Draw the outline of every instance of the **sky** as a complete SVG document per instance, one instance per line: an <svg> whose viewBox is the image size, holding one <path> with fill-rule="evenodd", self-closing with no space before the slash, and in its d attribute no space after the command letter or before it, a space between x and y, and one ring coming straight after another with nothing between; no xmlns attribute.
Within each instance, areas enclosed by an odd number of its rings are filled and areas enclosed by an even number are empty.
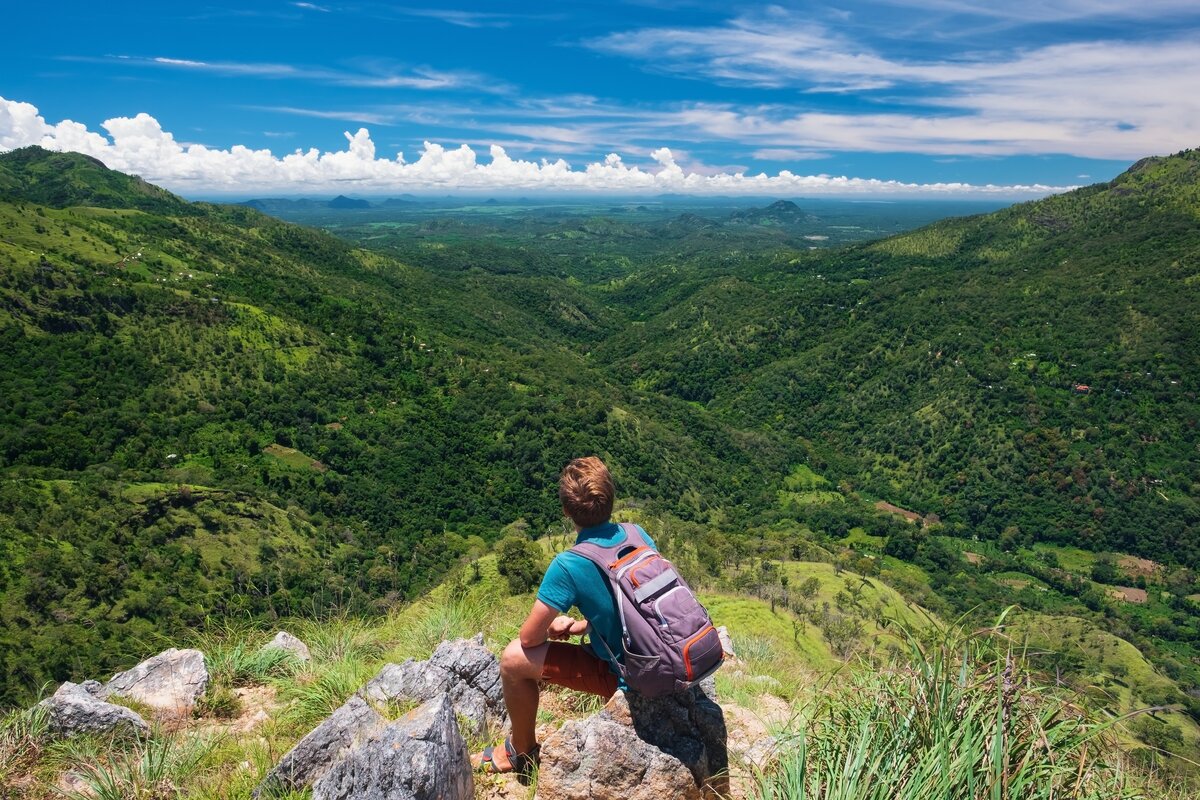
<svg viewBox="0 0 1200 800"><path fill-rule="evenodd" d="M573 193L819 196L1030 197L1110 179L1137 159L1200 146L1200 4L1193 0L910 0L759 4L678 0L560 0L554 3L215 2L83 2L5 3L5 46L0 51L0 151L30 144L85 153L190 197L569 192Z"/></svg>

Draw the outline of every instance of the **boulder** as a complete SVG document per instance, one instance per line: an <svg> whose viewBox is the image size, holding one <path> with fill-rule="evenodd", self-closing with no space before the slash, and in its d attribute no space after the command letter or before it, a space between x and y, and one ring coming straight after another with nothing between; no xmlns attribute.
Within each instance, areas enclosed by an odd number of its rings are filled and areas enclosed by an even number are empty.
<svg viewBox="0 0 1200 800"><path fill-rule="evenodd" d="M602 711L586 720L569 722L542 743L538 786L539 796L567 800L610 800L715 799L728 793L728 755L723 711L713 699L715 688L710 680L687 691L661 698L646 698L634 693L617 693Z"/></svg>
<svg viewBox="0 0 1200 800"><path fill-rule="evenodd" d="M61 735L70 735L78 733L123 733L132 734L148 732L149 726L143 718L131 709L104 701L93 693L100 685L90 680L84 685L67 682L61 685L53 696L42 701L39 705L48 710L50 730Z"/></svg>
<svg viewBox="0 0 1200 800"><path fill-rule="evenodd" d="M281 630L277 633L273 639L261 648L262 652L275 649L285 651L292 654L301 662L306 663L311 660L311 655L308 647L303 641L289 633Z"/></svg>
<svg viewBox="0 0 1200 800"><path fill-rule="evenodd" d="M348 701L296 744L265 777L254 792L254 797L265 796L291 791L298 791L324 776L354 745L380 730L387 724L385 719L360 697L352 696Z"/></svg>
<svg viewBox="0 0 1200 800"><path fill-rule="evenodd" d="M353 749L313 785L313 800L472 800L473 783L467 747L457 727L454 707L449 696L444 694L427 702L371 736Z"/></svg>
<svg viewBox="0 0 1200 800"><path fill-rule="evenodd" d="M209 676L202 652L193 649L183 650L172 648L139 664L130 670L115 675L103 688L104 696L117 695L135 700L158 711L174 713L188 712L203 695L208 686Z"/></svg>
<svg viewBox="0 0 1200 800"><path fill-rule="evenodd" d="M427 661L408 660L401 664L388 664L360 692L365 698L379 703L398 700L424 702L444 694L448 695L455 711L469 721L474 735L484 735L489 717L501 724L507 718L501 685L498 660L484 645L481 634L469 640L463 639L441 643Z"/></svg>
<svg viewBox="0 0 1200 800"><path fill-rule="evenodd" d="M727 659L735 659L737 658L731 637L726 626L721 625L716 628L721 645Z"/></svg>

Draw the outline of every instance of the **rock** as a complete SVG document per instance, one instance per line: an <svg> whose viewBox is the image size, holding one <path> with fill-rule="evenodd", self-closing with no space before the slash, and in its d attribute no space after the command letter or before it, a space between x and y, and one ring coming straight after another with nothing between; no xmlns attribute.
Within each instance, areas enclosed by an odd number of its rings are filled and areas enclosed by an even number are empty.
<svg viewBox="0 0 1200 800"><path fill-rule="evenodd" d="M253 793L255 798L264 793L268 798L274 793L302 790L326 774L354 745L380 730L386 725L386 720L361 697L352 696L348 701L296 744L265 777Z"/></svg>
<svg viewBox="0 0 1200 800"><path fill-rule="evenodd" d="M88 690L87 686L67 682L62 684L53 696L42 701L39 705L47 709L49 714L49 724L52 731L61 735L69 735L79 733L146 733L150 728L142 717L131 709L101 700Z"/></svg>
<svg viewBox="0 0 1200 800"><path fill-rule="evenodd" d="M473 783L467 747L457 727L454 707L449 696L445 694L431 700L375 734L354 748L313 786L313 800L472 800Z"/></svg>
<svg viewBox="0 0 1200 800"><path fill-rule="evenodd" d="M702 796L689 770L681 762L638 738L629 727L602 716L595 716L584 721L569 721L552 737L543 744L541 765L538 776L539 796L561 800L662 800L667 797L682 800L700 800Z"/></svg>
<svg viewBox="0 0 1200 800"><path fill-rule="evenodd" d="M402 664L388 664L359 692L365 697L376 702L395 700L426 701L446 693L457 712L471 722L473 735L484 735L489 717L501 724L507 716L504 704L497 658L483 646L483 639L481 634L470 640L463 639L440 643L429 660L418 662L410 659Z"/></svg>
<svg viewBox="0 0 1200 800"><path fill-rule="evenodd" d="M710 680L685 692L661 698L645 698L635 693L617 693L600 713L582 722L570 721L544 742L538 780L539 796L567 800L645 800L717 798L728 793L728 758L724 717L720 706L713 701L714 687Z"/></svg>
<svg viewBox="0 0 1200 800"><path fill-rule="evenodd" d="M716 629L718 634L719 640L726 657L730 659L736 659L736 654L734 650L732 639L728 631L726 626L718 626Z"/></svg>
<svg viewBox="0 0 1200 800"><path fill-rule="evenodd" d="M729 733L728 740L728 751L733 760L745 771L763 771L769 766L776 754L777 739L769 733L764 720L758 715L740 706L732 705L724 709Z"/></svg>
<svg viewBox="0 0 1200 800"><path fill-rule="evenodd" d="M311 657L309 649L303 641L289 633L281 630L277 633L273 639L261 648L262 651L276 649L285 651L292 654L300 661L306 663L310 661Z"/></svg>
<svg viewBox="0 0 1200 800"><path fill-rule="evenodd" d="M97 796L94 788L79 772L68 770L58 777L56 785L59 794L69 797L85 798Z"/></svg>
<svg viewBox="0 0 1200 800"><path fill-rule="evenodd" d="M103 688L104 696L115 695L132 699L159 711L177 713L189 711L203 695L208 685L209 675L205 666L203 654L196 649L180 650L172 648L139 664L130 670L115 675Z"/></svg>

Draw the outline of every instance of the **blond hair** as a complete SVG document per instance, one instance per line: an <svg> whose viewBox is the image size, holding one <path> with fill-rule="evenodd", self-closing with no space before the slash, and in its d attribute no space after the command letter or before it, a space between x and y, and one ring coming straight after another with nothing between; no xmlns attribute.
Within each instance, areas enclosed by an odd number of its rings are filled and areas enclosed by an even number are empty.
<svg viewBox="0 0 1200 800"><path fill-rule="evenodd" d="M574 459L566 465L561 474L559 484L559 498L565 512L578 527L587 528L607 522L611 515L615 492L613 481L607 467L599 458L592 456Z"/></svg>

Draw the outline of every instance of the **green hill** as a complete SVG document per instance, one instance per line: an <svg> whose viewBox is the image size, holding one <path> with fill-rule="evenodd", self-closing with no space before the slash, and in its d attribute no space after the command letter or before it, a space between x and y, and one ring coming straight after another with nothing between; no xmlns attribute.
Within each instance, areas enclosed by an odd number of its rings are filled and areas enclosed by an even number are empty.
<svg viewBox="0 0 1200 800"><path fill-rule="evenodd" d="M1200 566L1196 461L1200 340L1194 321L1200 311L1198 150L1145 161L1114 181L984 216L949 220L873 244L677 277L669 308L603 342L595 355L632 383L706 406L727 420L815 442L830 471L862 491L924 514L933 513L961 533L995 540L1011 526L1030 539L1133 552L1150 558ZM647 275L642 294L657 290L658 278ZM639 295L632 279L622 288L626 299Z"/></svg>
<svg viewBox="0 0 1200 800"><path fill-rule="evenodd" d="M42 681L69 679L133 653L138 639L238 616L382 612L423 594L506 533L535 538L562 526L553 488L560 465L579 453L598 452L611 465L630 518L643 515L691 576L754 626L791 636L816 668L851 654L877 659L895 643L885 621L901 596L946 617L986 623L1011 602L1115 634L1150 660L1127 687L1131 704L1156 693L1200 719L1200 707L1181 691L1200 688L1200 626L1191 601L1200 564L1197 377L1198 153L1141 162L1115 181L984 216L946 220L896 237L836 250L809 250L821 220L795 225L710 224L704 219L503 216L485 226L406 207L322 211L347 239L278 221L249 207L188 203L81 156L26 149L0 155L0 397L14 399L0 407L0 641L5 652L0 704L26 701ZM1085 689L1116 677L1093 660L1062 658L1055 666ZM1158 561L1145 575L1115 575L1103 552ZM738 605L749 594L776 608L773 622Z"/></svg>
<svg viewBox="0 0 1200 800"><path fill-rule="evenodd" d="M86 206L119 209L132 209L165 214L191 214L189 203L141 179L108 169L96 159L76 153L60 153L47 151L37 146L31 146L0 154L0 200L17 200L55 208Z"/></svg>
<svg viewBox="0 0 1200 800"><path fill-rule="evenodd" d="M261 503L302 509L321 536L337 542L337 554L309 567L332 576L333 595L308 587L298 592L311 603L368 611L424 592L458 559L496 537L502 525L524 516L540 531L561 516L550 490L563 463L580 452L600 452L610 461L627 494L695 515L710 507L752 505L800 448L736 429L681 401L643 393L608 378L575 346L612 330L611 312L565 284L512 276L441 276L242 207L188 204L80 156L27 149L0 155L0 171L18 181L18 199L0 201L0 395L14 400L0 409L0 474L5 481L64 480L92 485L97 517L136 539L114 502L123 484L156 482L234 492ZM28 677L66 679L76 670L53 657L27 675L6 671L0 699L9 701L37 690ZM0 586L5 605L20 608L24 584L19 572ZM93 518L65 522L76 541L98 536ZM37 528L40 512L26 504L13 511L15 523ZM26 536L6 544L21 563L38 539ZM76 578L61 576L52 592L71 592ZM24 638L15 617L7 636ZM146 196L159 204L157 212L144 211ZM232 581L234 564L217 567ZM104 605L84 592L85 604ZM28 655L37 664L40 644Z"/></svg>

